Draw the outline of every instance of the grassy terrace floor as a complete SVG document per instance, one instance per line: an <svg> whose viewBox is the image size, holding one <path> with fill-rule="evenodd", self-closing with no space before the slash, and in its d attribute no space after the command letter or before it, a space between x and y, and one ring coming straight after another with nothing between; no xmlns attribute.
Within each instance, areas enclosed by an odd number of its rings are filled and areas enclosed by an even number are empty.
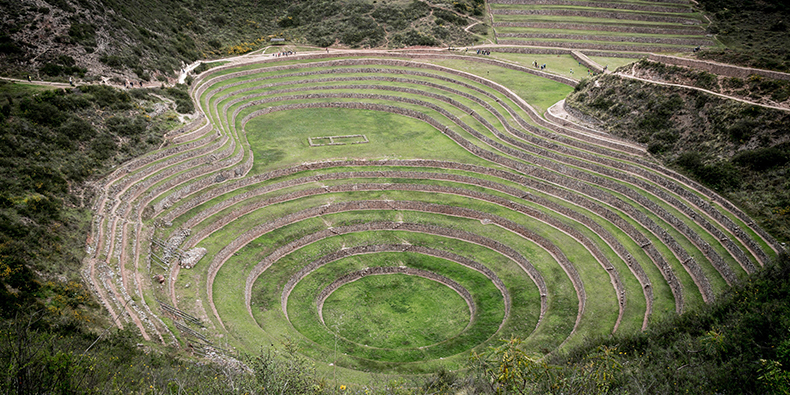
<svg viewBox="0 0 790 395"><path fill-rule="evenodd" d="M143 165L117 172L106 190L106 215L97 220L96 269L91 278L108 295L106 305L153 338L209 349L256 351L263 347L295 345L325 373L337 367L343 381L365 383L369 373L408 375L427 373L438 367L461 368L471 350L484 350L502 337L519 336L536 357L581 341L584 337L638 331L653 320L709 300L774 254L770 241L747 227L741 214L708 203L716 197L645 158L642 149L627 142L582 135L548 124L539 114L573 89L568 85L469 57L424 56L412 59L384 54L344 57L318 55L302 59L262 58L260 63L216 67L197 78L192 92L212 124L194 135L193 141L166 147ZM310 146L310 139L364 134L365 144ZM564 69L577 64L570 56L544 57ZM124 282L101 273L112 265L121 265ZM521 55L498 54L488 59L522 63ZM186 257L203 247L206 254L195 263ZM123 314L123 293L135 296ZM162 284L148 279L164 276Z"/></svg>

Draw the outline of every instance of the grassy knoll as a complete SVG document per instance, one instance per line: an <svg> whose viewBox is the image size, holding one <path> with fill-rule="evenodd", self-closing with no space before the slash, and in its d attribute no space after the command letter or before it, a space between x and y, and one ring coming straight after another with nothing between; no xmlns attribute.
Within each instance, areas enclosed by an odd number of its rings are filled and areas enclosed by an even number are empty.
<svg viewBox="0 0 790 395"><path fill-rule="evenodd" d="M438 283L418 277L396 274L389 276L372 276L364 278L340 288L329 297L324 304L324 315L327 328L337 328L339 336L364 344L384 348L400 348L408 346L423 346L442 341L462 331L469 322L468 308L462 298L454 291ZM347 320L353 325L342 325Z"/></svg>
<svg viewBox="0 0 790 395"><path fill-rule="evenodd" d="M351 357L387 362L420 362L460 354L486 341L497 332L504 318L504 308L501 294L494 287L492 283L481 274L440 259L408 253L389 253L357 256L325 265L301 280L289 298L289 318L295 329L306 337L331 350L334 343L334 333L341 333L338 343L339 350ZM451 278L469 291L478 310L469 322L469 308L456 292L438 283L430 289L438 287L453 295L442 303L451 303L460 314L448 319L445 325L436 321L437 327L429 326L428 321L444 313L430 312L417 305L400 305L413 297L404 294L404 290L392 289L390 293L379 294L377 301L391 307L383 309L371 309L356 316L361 322L356 321L352 312L341 317L342 312L325 307L323 315L326 324L320 323L315 306L315 298L320 290L344 273L368 267L382 267L403 266L422 269ZM413 320L410 325L404 321L388 326L376 321L396 312L404 320ZM441 294L438 290L424 294L419 298L437 299ZM380 283L396 275L366 277L358 282L370 278ZM358 308L365 308L368 295L354 302ZM361 360L350 366L364 367L365 362ZM391 286L406 286L403 280ZM373 333L364 334L366 329L375 328ZM403 327L396 336L393 328ZM354 336L341 335L361 331ZM330 315L333 311L337 313L334 317Z"/></svg>

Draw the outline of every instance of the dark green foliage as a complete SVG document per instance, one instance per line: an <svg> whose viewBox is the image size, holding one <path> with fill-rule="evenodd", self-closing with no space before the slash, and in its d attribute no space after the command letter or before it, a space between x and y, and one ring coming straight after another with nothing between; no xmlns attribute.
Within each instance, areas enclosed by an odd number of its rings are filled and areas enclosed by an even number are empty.
<svg viewBox="0 0 790 395"><path fill-rule="evenodd" d="M425 379L420 389L421 392L427 394L451 394L456 393L461 384L457 373L448 371L441 366L436 372Z"/></svg>
<svg viewBox="0 0 790 395"><path fill-rule="evenodd" d="M88 95L90 100L101 108L126 109L130 107L131 99L128 93L111 87L99 85L90 85L86 86L79 86L79 91Z"/></svg>
<svg viewBox="0 0 790 395"><path fill-rule="evenodd" d="M727 128L726 131L730 138L734 142L742 142L750 140L753 135L757 132L760 125L753 119L740 119Z"/></svg>
<svg viewBox="0 0 790 395"><path fill-rule="evenodd" d="M0 53L8 55L16 55L21 54L24 52L15 41L10 38L6 33L0 33Z"/></svg>
<svg viewBox="0 0 790 395"><path fill-rule="evenodd" d="M469 23L464 14L482 15L484 2L477 0L460 0L442 6L455 8L456 12L447 11L420 0L394 2L357 0L322 1L314 0L287 1L283 0L251 1L219 0L211 2L200 0L186 2L173 0L77 0L71 3L65 0L49 0L57 16L64 16L70 25L67 33L53 39L57 44L47 54L57 56L62 49L80 45L88 54L96 52L100 61L109 67L135 73L139 79L150 80L154 70L169 77L184 64L197 59L223 57L251 51L268 45L270 37L284 37L294 44L311 44L325 47L337 44L353 47L401 47L405 45L470 45L474 39L462 27ZM0 66L12 74L23 75L29 72L24 65L39 54L35 47L10 38L19 30L29 29L42 7L19 7L18 2L2 0L0 8L6 19L4 32L0 34L0 57ZM82 77L85 71L55 61L37 58L46 61L41 66L41 75L52 77L75 75ZM98 32L107 32L105 45L97 46ZM475 31L485 35L486 27L480 26ZM427 38L408 32L415 29Z"/></svg>
<svg viewBox="0 0 790 395"><path fill-rule="evenodd" d="M637 123L637 127L649 133L654 134L662 132L672 126L671 121L672 116L683 107L684 102L676 93L667 98L659 97L648 102L640 120Z"/></svg>
<svg viewBox="0 0 790 395"><path fill-rule="evenodd" d="M86 46L91 46L91 47L96 45L96 33L95 28L92 24L86 23L72 23L68 31L69 35L73 40Z"/></svg>
<svg viewBox="0 0 790 395"><path fill-rule="evenodd" d="M164 93L175 101L177 106L176 111L180 113L190 113L194 111L194 105L191 100L187 91L185 85L181 85L174 88L165 88Z"/></svg>
<svg viewBox="0 0 790 395"><path fill-rule="evenodd" d="M0 126L0 239L0 313L5 318L31 309L56 308L52 303L70 303L69 298L51 299L46 293L59 286L60 282L45 282L34 272L76 278L86 230L84 207L76 209L72 188L79 188L82 181L108 169L115 159L120 161L143 152L158 144L161 131L142 116L112 115L130 108L132 99L127 93L105 86L84 86L70 90L49 90L38 93L16 89L6 89L11 84L0 84L0 97L4 118Z"/></svg>
<svg viewBox="0 0 790 395"><path fill-rule="evenodd" d="M141 116L139 116L132 118L127 118L119 116L114 116L106 120L106 124L109 131L115 134L126 137L141 135L145 130L148 124L145 118Z"/></svg>
<svg viewBox="0 0 790 395"><path fill-rule="evenodd" d="M790 70L790 37L787 33L787 22L790 18L790 8L785 0L700 0L699 5L712 16L714 22L709 29L711 33L717 34L717 38L727 45L727 49L706 49L700 53L701 57L748 66L783 71Z"/></svg>
<svg viewBox="0 0 790 395"><path fill-rule="evenodd" d="M410 30L402 35L398 34L393 37L393 42L400 45L407 46L435 46L440 44L435 38L429 35L424 34L416 30Z"/></svg>
<svg viewBox="0 0 790 395"><path fill-rule="evenodd" d="M46 0L47 3L51 5L59 8L64 11L71 12L75 12L74 8L69 5L67 1L63 0Z"/></svg>
<svg viewBox="0 0 790 395"><path fill-rule="evenodd" d="M602 347L617 348L617 358L623 367L610 381L613 393L637 393L644 392L654 394L685 393L711 393L756 394L770 393L769 384L761 374L763 361L787 361L787 348L790 340L790 256L782 254L772 263L740 284L735 285L717 298L717 302L652 325L646 332L634 334L617 334L608 338L588 341L585 345L571 350L564 356L555 356L550 361L558 367L585 364L589 356Z"/></svg>
<svg viewBox="0 0 790 395"><path fill-rule="evenodd" d="M50 63L46 63L40 68L41 73L51 76L67 75L76 75L83 78L87 70L86 68L78 67L74 59L66 55L62 55Z"/></svg>
<svg viewBox="0 0 790 395"><path fill-rule="evenodd" d="M446 23L452 24L460 26L467 26L468 22L467 18L461 17L454 13L439 9L434 11L434 15L437 20L436 23L440 25Z"/></svg>
<svg viewBox="0 0 790 395"><path fill-rule="evenodd" d="M790 164L786 159L789 148L784 142L790 132L790 114L754 105L740 103L697 91L657 86L605 75L597 78L597 84L584 83L566 99L568 104L604 122L611 133L645 144L648 152L679 168L699 181L728 196L758 220L763 227L780 239L790 240L790 183L788 179ZM722 79L722 86L744 86L751 90L763 79L752 76L746 80ZM676 75L672 67L640 61L639 67L648 68L665 76ZM684 75L685 81L696 81L697 74Z"/></svg>
<svg viewBox="0 0 790 395"><path fill-rule="evenodd" d="M578 92L584 90L587 86L590 81L590 79L588 78L584 78L583 80L582 78L574 88L574 92Z"/></svg>
<svg viewBox="0 0 790 395"><path fill-rule="evenodd" d="M740 166L746 167L752 170L761 171L777 167L783 166L790 161L790 144L784 144L783 146L769 147L743 151L737 154L732 158L732 162Z"/></svg>
<svg viewBox="0 0 790 395"><path fill-rule="evenodd" d="M0 321L0 357L5 363L0 375L0 392L7 394L111 394L141 393L164 394L321 394L326 390L309 361L295 354L295 350L265 350L259 355L238 355L252 373L231 362L223 364L199 363L183 358L171 349L167 353L138 347L139 337L130 327L98 334L87 332L79 321L63 316L39 311L15 316L14 320ZM50 289L49 293L67 292L78 293L87 300L89 295L75 284L64 289Z"/></svg>
<svg viewBox="0 0 790 395"><path fill-rule="evenodd" d="M728 162L718 161L706 161L699 152L687 152L682 154L675 160L675 164L694 176L698 180L711 187L718 190L728 190L736 188L740 185L740 178L737 169Z"/></svg>

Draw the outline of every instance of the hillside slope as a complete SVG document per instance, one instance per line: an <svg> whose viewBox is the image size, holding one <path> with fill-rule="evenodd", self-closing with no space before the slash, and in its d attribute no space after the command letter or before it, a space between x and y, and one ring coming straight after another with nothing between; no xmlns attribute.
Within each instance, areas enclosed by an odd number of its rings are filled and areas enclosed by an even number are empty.
<svg viewBox="0 0 790 395"><path fill-rule="evenodd" d="M737 203L759 221L764 228L783 241L790 240L790 184L787 177L790 164L790 113L742 103L690 89L662 86L611 75L604 75L591 80L583 81L567 99L568 105L600 120L610 133L647 145L649 152L723 194Z"/></svg>
<svg viewBox="0 0 790 395"><path fill-rule="evenodd" d="M196 0L187 2L172 0L155 1L149 0L0 0L0 69L3 76L24 77L31 74L40 78L67 80L69 76L90 81L114 77L118 84L127 79L164 80L185 65L197 59L241 54L268 46L272 37L286 38L289 43L323 46L337 45L352 47L400 47L418 45L471 45L474 36L463 28L472 23L471 17L482 17L483 0L441 1L433 3L418 1L367 2L360 0L345 0L336 2L267 0L262 1Z"/></svg>

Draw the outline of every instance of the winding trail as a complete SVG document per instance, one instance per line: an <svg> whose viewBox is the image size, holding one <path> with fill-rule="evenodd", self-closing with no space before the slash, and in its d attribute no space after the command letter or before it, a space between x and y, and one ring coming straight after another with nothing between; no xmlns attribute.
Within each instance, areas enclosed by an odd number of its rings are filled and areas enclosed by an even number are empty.
<svg viewBox="0 0 790 395"><path fill-rule="evenodd" d="M790 108L776 106L758 103L740 98L731 96L701 88L687 85L678 84L659 81L638 77L620 72L612 73L619 77L658 85L688 89L702 92L719 97L747 104L786 112L790 112Z"/></svg>

